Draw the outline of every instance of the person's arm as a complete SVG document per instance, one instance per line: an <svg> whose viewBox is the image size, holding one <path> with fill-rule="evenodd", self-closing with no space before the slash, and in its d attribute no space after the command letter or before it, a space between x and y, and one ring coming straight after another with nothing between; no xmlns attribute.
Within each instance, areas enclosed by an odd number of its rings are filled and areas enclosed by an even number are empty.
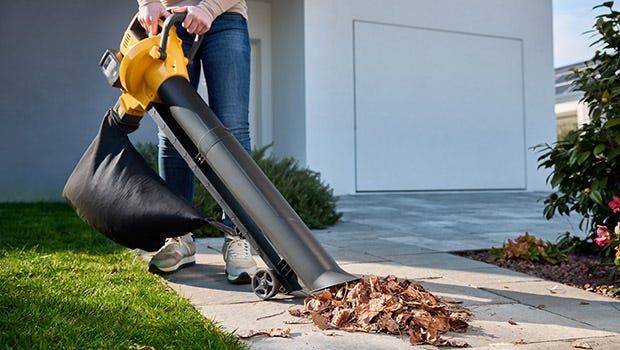
<svg viewBox="0 0 620 350"><path fill-rule="evenodd" d="M157 34L158 26L158 20L162 17L167 18L170 14L159 0L137 0L139 5L138 20L142 27L153 35Z"/></svg>
<svg viewBox="0 0 620 350"><path fill-rule="evenodd" d="M209 30L214 19L230 9L240 2L240 0L203 0L195 6L187 6L173 9L172 12L178 13L186 11L187 15L183 23L183 27L191 34L204 34Z"/></svg>

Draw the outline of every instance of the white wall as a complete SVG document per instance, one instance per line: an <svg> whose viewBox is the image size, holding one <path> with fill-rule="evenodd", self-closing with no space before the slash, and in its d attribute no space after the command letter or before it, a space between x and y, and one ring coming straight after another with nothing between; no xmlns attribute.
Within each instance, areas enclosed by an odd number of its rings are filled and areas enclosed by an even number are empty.
<svg viewBox="0 0 620 350"><path fill-rule="evenodd" d="M306 164L306 153L309 148L306 143L306 104L304 67L305 63L304 32L304 0L272 0L272 82L273 110L273 151L276 155L295 158L302 164Z"/></svg>
<svg viewBox="0 0 620 350"><path fill-rule="evenodd" d="M259 103L262 143L274 142L274 152L281 156L293 156L316 171L340 194L356 192L356 131L356 118L367 122L370 114L358 116L356 97L354 23L378 23L433 32L444 31L469 35L507 38L522 43L523 144L527 147L554 140L551 0L385 0L380 2L367 0L250 0L249 4L251 36L260 46L260 94ZM3 40L1 63L6 68L0 76L0 117L4 125L0 130L0 158L4 161L0 172L0 201L59 199L66 179L97 131L103 112L117 100L118 91L108 86L99 72L98 61L105 47L117 48L123 32L136 10L135 1L115 1L102 2L66 1L58 3L16 1L4 5L0 29ZM537 171L536 154L526 149L524 153L525 188L529 190L545 189L545 173ZM131 137L136 141L156 141L154 124L147 117L141 128ZM463 58L455 51L453 59L456 68L462 67ZM372 44L383 37L365 36L363 42ZM372 79L371 71L361 69L357 62L359 71ZM75 16L80 13L97 13L95 17ZM415 83L401 86L415 92ZM367 64L386 56L376 55ZM357 91L373 92L358 85ZM24 14L36 17L26 20Z"/></svg>
<svg viewBox="0 0 620 350"><path fill-rule="evenodd" d="M522 69L516 75L512 71L496 77L482 77L483 82L488 83L496 79L514 79L514 85L505 82L499 85L508 88L503 97L513 109L507 112L521 120L513 121L517 127L511 141L520 142L520 150L509 149L511 167L521 172L512 182L528 190L546 190L545 173L537 170L537 155L527 148L540 143L553 141L555 137L555 125L553 107L552 23L550 0L456 0L450 2L394 0L382 1L380 7L375 1L363 0L306 0L304 9L305 65L306 165L322 173L323 177L339 194L356 192L356 145L356 121L360 111L356 111L356 87L354 23L379 23L392 26L425 30L429 34L441 32L460 33L468 37L507 38L510 49L522 50L522 57L516 57L507 68ZM440 53L451 52L451 57L437 56L441 64L452 63L449 72L462 71L472 66L460 52L447 49ZM415 81L390 81L389 84L396 84L396 90L415 91ZM476 176L478 169L472 167L468 169L455 169L455 176ZM459 81L465 95L480 82L475 81L465 82ZM501 124L495 124L487 133L506 132ZM400 161L388 153L382 153L385 163ZM435 77L446 84L451 84L451 76L447 75ZM477 115L469 115L467 121L480 122ZM405 41L400 44L415 47L417 43ZM407 176L407 173L392 173L385 176ZM386 37L366 37L368 42ZM448 97L444 104L453 103ZM497 161L499 156L495 153L493 161ZM499 105L494 103L496 111ZM515 155L521 159L513 159Z"/></svg>
<svg viewBox="0 0 620 350"><path fill-rule="evenodd" d="M260 147L273 143L273 137L272 82L272 60L271 19L272 7L271 2L265 1L247 1L249 14L248 27L252 42L252 82L250 110L250 122L252 141L252 147Z"/></svg>

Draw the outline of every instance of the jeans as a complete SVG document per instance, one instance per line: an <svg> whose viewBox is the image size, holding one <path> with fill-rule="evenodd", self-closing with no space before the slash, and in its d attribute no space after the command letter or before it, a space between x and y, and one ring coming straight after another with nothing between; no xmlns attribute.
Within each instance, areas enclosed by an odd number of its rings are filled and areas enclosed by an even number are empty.
<svg viewBox="0 0 620 350"><path fill-rule="evenodd" d="M208 90L209 105L224 125L236 138L247 151L251 153L248 116L249 112L250 66L250 43L246 20L240 14L232 13L224 13L216 18L213 22L210 30L205 34L201 45L192 64L187 67L191 85L197 89L200 79L201 65L203 71ZM178 193L192 203L193 199L195 176L189 167L165 135L159 130L159 167L160 175L174 191ZM177 22L177 34L182 39L184 53L188 52L194 40L194 35L190 34ZM232 226L232 222L224 216L224 224Z"/></svg>

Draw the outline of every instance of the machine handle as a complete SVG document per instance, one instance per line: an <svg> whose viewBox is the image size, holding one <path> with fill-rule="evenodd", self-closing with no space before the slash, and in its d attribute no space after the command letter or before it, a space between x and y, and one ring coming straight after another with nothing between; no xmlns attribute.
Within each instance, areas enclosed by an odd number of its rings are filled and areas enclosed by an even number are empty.
<svg viewBox="0 0 620 350"><path fill-rule="evenodd" d="M160 59L165 61L166 57L166 50L170 28L177 22L181 22L185 19L186 15L185 13L174 13L169 16L165 19L162 29L161 38L159 52L160 50ZM193 43L187 55L188 65L192 64L194 57L203 39L204 35L196 35Z"/></svg>

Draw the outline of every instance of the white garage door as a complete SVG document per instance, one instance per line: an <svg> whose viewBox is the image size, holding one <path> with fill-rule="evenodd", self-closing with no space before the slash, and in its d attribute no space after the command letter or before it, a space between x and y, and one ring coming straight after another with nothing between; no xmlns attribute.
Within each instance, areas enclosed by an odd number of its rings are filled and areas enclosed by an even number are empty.
<svg viewBox="0 0 620 350"><path fill-rule="evenodd" d="M517 39L357 21L354 26L356 181L356 191L453 190L495 189L524 189L526 185L523 83L522 41Z"/></svg>

